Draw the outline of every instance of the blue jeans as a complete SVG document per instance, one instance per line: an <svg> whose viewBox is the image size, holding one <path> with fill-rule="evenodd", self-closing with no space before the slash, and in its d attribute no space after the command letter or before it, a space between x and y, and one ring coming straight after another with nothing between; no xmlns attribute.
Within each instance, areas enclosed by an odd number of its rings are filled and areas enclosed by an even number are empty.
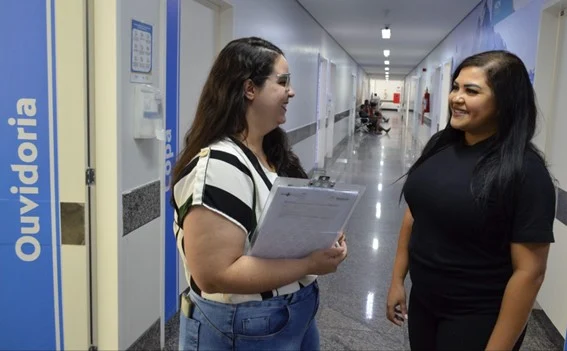
<svg viewBox="0 0 567 351"><path fill-rule="evenodd" d="M268 300L248 302L233 305L206 300L191 291L189 295L195 306L192 316L188 318L181 312L180 317L179 350L301 350L320 350L319 333L315 319L319 303L319 289L316 281L292 294L272 298Z"/></svg>

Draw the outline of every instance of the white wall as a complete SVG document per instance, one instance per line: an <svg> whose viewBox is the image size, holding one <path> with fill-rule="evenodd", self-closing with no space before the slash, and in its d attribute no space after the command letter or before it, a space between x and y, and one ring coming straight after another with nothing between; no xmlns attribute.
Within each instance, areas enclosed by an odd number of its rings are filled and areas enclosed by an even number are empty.
<svg viewBox="0 0 567 351"><path fill-rule="evenodd" d="M334 146L335 146L341 142L348 133L348 129L350 126L349 122L350 122L349 118L344 118L336 123L335 122L334 132Z"/></svg>
<svg viewBox="0 0 567 351"><path fill-rule="evenodd" d="M360 79L360 71L356 63L313 19L296 1L290 0L283 1L277 0L233 0L234 10L234 37L259 36L271 41L283 50L288 60L292 77L292 84L296 92L296 97L291 101L287 116L287 121L283 128L291 130L316 122L317 80L317 58L319 53L337 65L337 76L334 105L336 114L352 108L352 92L351 88L352 74L358 75L357 79ZM295 151L302 161L304 167L308 170L313 167L314 154L316 138L309 138L301 144L309 143L306 147L296 147ZM336 128L342 132L336 135L335 144L341 141L347 134L343 128Z"/></svg>
<svg viewBox="0 0 567 351"><path fill-rule="evenodd" d="M162 89L162 60L166 58L160 56L162 7L160 0L119 0L118 6L118 123L119 143L118 147L119 161L122 165L122 171L119 175L119 195L160 179L162 156L159 143L156 139L138 140L133 139L133 99L135 83L130 83L131 23L132 19L153 25L153 42L152 79L151 84ZM160 238L163 218L158 218L123 237L121 225L119 228L119 345L120 349L126 349L160 317L160 248Z"/></svg>
<svg viewBox="0 0 567 351"><path fill-rule="evenodd" d="M563 153L567 144L563 133L567 127L567 119L564 112L566 104L564 96L567 85L567 22L564 17L558 17L561 6L560 1L550 1L551 7L542 13L542 20L539 36L536 78L534 84L545 123L541 129L538 144L545 152L551 173L557 180L563 190L567 189L567 159ZM565 267L567 267L567 226L556 219L554 227L555 243L551 245L546 278L538 297L538 301L558 330L563 334L567 328L567 283L565 279Z"/></svg>
<svg viewBox="0 0 567 351"><path fill-rule="evenodd" d="M358 68L357 81L357 106L359 106L363 103L366 98L367 100L370 93L369 90L370 79L369 77L364 70L360 67Z"/></svg>
<svg viewBox="0 0 567 351"><path fill-rule="evenodd" d="M404 84L403 80L391 80L387 81L383 79L378 79L370 78L370 94L376 93L381 100L393 100L393 95L395 92L402 93L403 85Z"/></svg>

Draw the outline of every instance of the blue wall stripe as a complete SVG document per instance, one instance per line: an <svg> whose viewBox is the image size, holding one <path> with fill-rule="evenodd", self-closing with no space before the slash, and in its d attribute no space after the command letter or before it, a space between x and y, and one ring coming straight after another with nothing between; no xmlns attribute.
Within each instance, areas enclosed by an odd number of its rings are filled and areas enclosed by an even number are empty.
<svg viewBox="0 0 567 351"><path fill-rule="evenodd" d="M175 314L179 308L178 303L179 290L178 277L178 263L176 243L173 231L174 209L168 204L172 193L169 189L171 182L171 173L174 162L177 156L178 134L179 96L179 73L180 13L180 0L167 0L166 58L166 130L167 134L166 145L166 158L165 229L165 270L164 274L165 278L165 304L164 308L166 321L170 320Z"/></svg>

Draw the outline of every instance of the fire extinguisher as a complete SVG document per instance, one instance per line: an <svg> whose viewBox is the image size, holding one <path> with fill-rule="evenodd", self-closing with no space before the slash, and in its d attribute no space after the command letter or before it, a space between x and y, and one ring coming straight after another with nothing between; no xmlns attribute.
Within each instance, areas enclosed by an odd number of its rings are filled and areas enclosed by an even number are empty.
<svg viewBox="0 0 567 351"><path fill-rule="evenodd" d="M430 95L428 91L428 88L426 88L423 99L422 104L422 113L421 124L425 123L424 122L424 114L430 112Z"/></svg>

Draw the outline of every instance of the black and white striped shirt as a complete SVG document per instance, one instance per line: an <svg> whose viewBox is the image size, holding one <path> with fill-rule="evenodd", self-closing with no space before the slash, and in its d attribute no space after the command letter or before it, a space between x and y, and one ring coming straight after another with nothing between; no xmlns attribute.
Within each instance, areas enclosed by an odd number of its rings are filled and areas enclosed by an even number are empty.
<svg viewBox="0 0 567 351"><path fill-rule="evenodd" d="M181 178L174 186L174 199L175 211L174 232L176 236L177 246L183 260L186 277L193 291L210 300L232 304L250 301L256 301L268 299L274 296L290 294L311 283L315 280L316 276L307 276L295 282L271 291L254 294L209 294L202 292L191 278L184 251L184 235L181 227L184 219L192 206L200 205L221 215L239 227L248 235L243 248L243 255L247 252L250 244L249 237L256 225L256 219L260 217L273 183L278 175L265 168L251 151L238 141L226 138L203 149L185 168Z"/></svg>

